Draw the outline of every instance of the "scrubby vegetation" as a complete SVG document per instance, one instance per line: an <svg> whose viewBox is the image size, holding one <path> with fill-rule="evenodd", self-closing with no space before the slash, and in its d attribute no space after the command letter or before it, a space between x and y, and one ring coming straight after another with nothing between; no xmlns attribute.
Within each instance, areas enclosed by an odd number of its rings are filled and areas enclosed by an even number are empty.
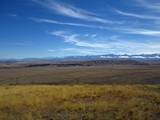
<svg viewBox="0 0 160 120"><path fill-rule="evenodd" d="M70 67L54 67L50 66L42 67L37 67L25 68L27 67L21 68L0 68L0 84L21 85L32 84L30 85L37 84L48 84L78 84L128 84L160 84L160 65L109 65L103 66L98 66Z"/></svg>
<svg viewBox="0 0 160 120"><path fill-rule="evenodd" d="M0 120L158 120L160 117L160 85L62 85L58 86L52 85L54 86L44 85L26 85L22 86L0 86Z"/></svg>

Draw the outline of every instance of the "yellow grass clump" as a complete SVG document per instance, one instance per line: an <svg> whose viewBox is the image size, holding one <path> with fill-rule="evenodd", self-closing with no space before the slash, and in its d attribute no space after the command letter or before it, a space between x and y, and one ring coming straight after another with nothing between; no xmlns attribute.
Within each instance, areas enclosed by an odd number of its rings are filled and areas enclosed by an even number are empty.
<svg viewBox="0 0 160 120"><path fill-rule="evenodd" d="M158 120L160 117L160 85L58 85L60 86L52 85L25 85L23 86L0 86L0 120Z"/></svg>

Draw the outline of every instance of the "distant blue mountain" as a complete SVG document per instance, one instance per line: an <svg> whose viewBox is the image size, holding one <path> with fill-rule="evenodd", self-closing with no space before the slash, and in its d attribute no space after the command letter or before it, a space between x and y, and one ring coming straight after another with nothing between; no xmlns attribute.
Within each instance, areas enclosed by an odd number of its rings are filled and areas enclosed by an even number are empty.
<svg viewBox="0 0 160 120"><path fill-rule="evenodd" d="M109 54L105 54L107 55L96 55L80 56L71 56L60 58L56 57L55 59L55 57L39 58L33 58L17 59L1 59L0 61L1 63L5 62L6 63L10 63L24 61L79 61L94 60L98 60L113 59L126 59L141 60L160 60L160 54L145 54L129 55L125 54L121 55Z"/></svg>

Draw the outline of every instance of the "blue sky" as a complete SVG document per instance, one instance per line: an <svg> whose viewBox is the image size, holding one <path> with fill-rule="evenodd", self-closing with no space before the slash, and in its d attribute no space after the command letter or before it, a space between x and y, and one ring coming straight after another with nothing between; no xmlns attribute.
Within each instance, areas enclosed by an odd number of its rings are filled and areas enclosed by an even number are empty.
<svg viewBox="0 0 160 120"><path fill-rule="evenodd" d="M0 19L0 58L17 58L40 57L59 57L77 55L88 55L111 54L145 54L160 53L160 0L91 0L0 0L0 12L1 10Z"/></svg>

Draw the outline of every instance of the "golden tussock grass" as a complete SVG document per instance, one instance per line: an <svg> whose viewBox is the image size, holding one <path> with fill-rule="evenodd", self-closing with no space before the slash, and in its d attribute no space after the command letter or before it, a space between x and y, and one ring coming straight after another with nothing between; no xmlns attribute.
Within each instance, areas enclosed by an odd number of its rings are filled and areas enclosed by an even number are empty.
<svg viewBox="0 0 160 120"><path fill-rule="evenodd" d="M160 117L160 85L61 85L57 86L53 85L28 85L24 86L0 86L0 120L158 120Z"/></svg>

